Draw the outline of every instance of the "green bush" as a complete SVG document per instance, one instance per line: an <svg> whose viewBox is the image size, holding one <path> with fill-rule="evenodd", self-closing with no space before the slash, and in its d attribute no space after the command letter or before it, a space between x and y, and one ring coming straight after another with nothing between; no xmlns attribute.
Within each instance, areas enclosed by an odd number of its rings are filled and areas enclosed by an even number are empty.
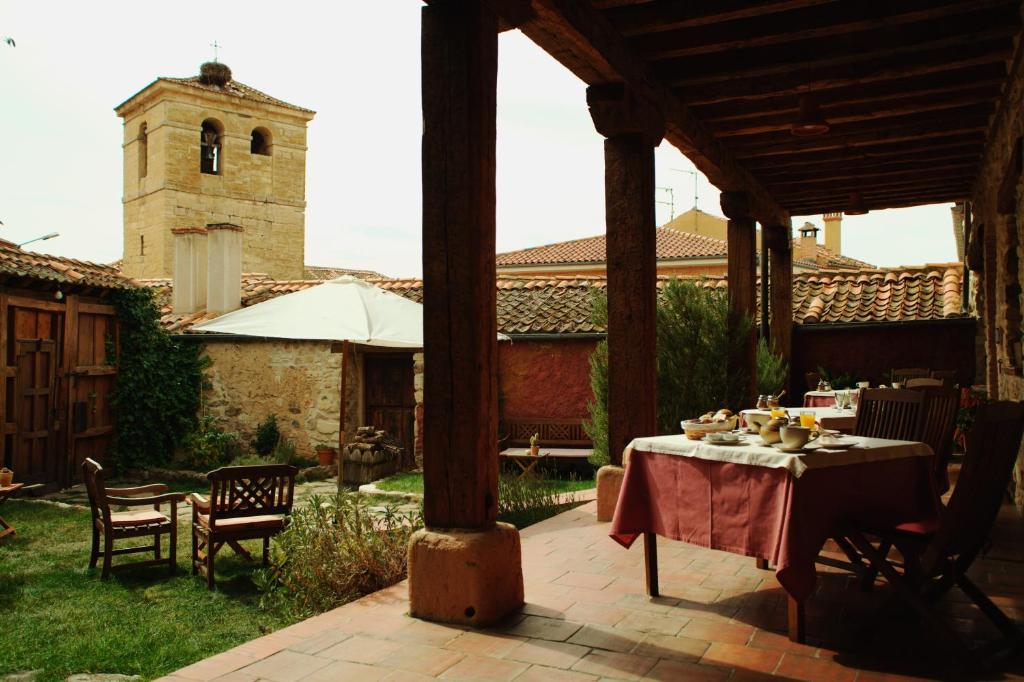
<svg viewBox="0 0 1024 682"><path fill-rule="evenodd" d="M510 523L518 528L524 528L557 514L572 503L559 501L559 489L556 483L549 480L530 477L519 478L513 475L500 475L498 483L498 505L497 516L498 520Z"/></svg>
<svg viewBox="0 0 1024 682"><path fill-rule="evenodd" d="M759 394L776 395L787 385L789 372L788 365L781 355L774 352L765 339L761 338L758 343L757 352L757 386Z"/></svg>
<svg viewBox="0 0 1024 682"><path fill-rule="evenodd" d="M275 415L271 414L264 420L257 425L255 436L251 444L253 451L262 456L267 456L272 454L278 446L281 440L281 433L279 429Z"/></svg>
<svg viewBox="0 0 1024 682"><path fill-rule="evenodd" d="M315 456L300 456L297 452L296 447L293 441L284 437L280 438L271 455L274 460L279 463L292 465L301 468L312 466L316 464L317 460Z"/></svg>
<svg viewBox="0 0 1024 682"><path fill-rule="evenodd" d="M217 419L208 415L201 418L197 426L184 440L182 450L175 463L182 468L198 471L209 471L236 461L243 452L242 443L237 433L223 431L217 424Z"/></svg>
<svg viewBox="0 0 1024 682"><path fill-rule="evenodd" d="M151 289L134 288L114 291L113 299L119 323L119 348L115 348L112 339L108 339L107 355L115 359L118 371L111 400L116 417L115 435L111 450L116 462L123 467L164 465L171 461L176 449L196 426L204 371L210 361L201 356L199 344L175 340L159 324L160 315Z"/></svg>
<svg viewBox="0 0 1024 682"><path fill-rule="evenodd" d="M657 309L657 432L661 434L678 433L680 420L725 407L742 410L748 376L742 372L727 372L727 357L741 345L752 324L749 319L742 322L735 337L730 337L728 326L729 311L726 292L703 287L693 281L671 280L659 293ZM602 341L591 356L591 384L595 398L589 406L590 418L583 424L594 445L593 464L600 466L609 462L607 426L608 390L608 352L606 342ZM593 307L594 323L603 326L607 324L607 304L604 292L596 292Z"/></svg>
<svg viewBox="0 0 1024 682"><path fill-rule="evenodd" d="M405 578L407 570L407 555L410 536L423 525L420 512L399 512L396 507L386 507L383 512L371 511L365 497L341 490L335 497L313 496L308 504L294 511L287 529L276 537L272 545L271 566L258 572L254 579L262 594L262 605L304 617L331 609L391 585Z"/></svg>

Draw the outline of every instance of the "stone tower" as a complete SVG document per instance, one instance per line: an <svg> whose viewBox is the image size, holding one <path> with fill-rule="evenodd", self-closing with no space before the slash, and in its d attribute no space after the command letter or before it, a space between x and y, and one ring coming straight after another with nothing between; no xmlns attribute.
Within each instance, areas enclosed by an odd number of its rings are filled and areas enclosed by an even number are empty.
<svg viewBox="0 0 1024 682"><path fill-rule="evenodd" d="M302 279L304 268L304 222L307 125L316 112L278 100L233 79L228 66L216 62L202 64L200 75L188 78L159 78L114 109L124 122L124 240L123 273L134 278L160 278L172 276L174 255L173 229L229 223L244 227L242 271L266 273L277 279Z"/></svg>

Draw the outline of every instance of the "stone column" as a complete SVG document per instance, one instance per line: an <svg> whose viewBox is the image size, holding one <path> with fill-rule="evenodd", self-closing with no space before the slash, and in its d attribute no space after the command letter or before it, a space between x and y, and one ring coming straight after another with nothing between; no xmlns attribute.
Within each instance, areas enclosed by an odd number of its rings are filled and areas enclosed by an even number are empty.
<svg viewBox="0 0 1024 682"><path fill-rule="evenodd" d="M613 516L623 475L622 460L623 449L634 437L656 434L656 301L657 297L654 150L663 136L664 124L659 113L619 84L589 86L587 93L588 104L597 131L606 137L605 146L606 260L607 266L609 378L608 419L610 464L597 473L598 521L609 521Z"/></svg>
<svg viewBox="0 0 1024 682"><path fill-rule="evenodd" d="M495 166L497 50L498 19L489 4L471 0L437 0L422 9L422 100L424 128L422 150L424 299L424 517L427 528L416 533L409 544L409 588L411 616L437 621L484 625L497 621L524 603L519 533L512 525L497 523L497 350L495 284Z"/></svg>
<svg viewBox="0 0 1024 682"><path fill-rule="evenodd" d="M728 406L736 411L753 404L756 400L756 233L754 220L750 213L748 196L742 192L721 192L721 208L728 219L728 262L727 267L730 339L736 339L744 325L748 329L738 347L730 353L727 362L729 377L745 371L748 378L743 396L743 404Z"/></svg>

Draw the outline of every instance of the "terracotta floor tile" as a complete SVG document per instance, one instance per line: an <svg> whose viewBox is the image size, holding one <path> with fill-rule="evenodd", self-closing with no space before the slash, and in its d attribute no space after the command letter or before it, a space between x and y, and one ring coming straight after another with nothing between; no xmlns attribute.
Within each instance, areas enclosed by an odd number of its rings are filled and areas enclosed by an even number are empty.
<svg viewBox="0 0 1024 682"><path fill-rule="evenodd" d="M695 662L700 660L709 647L709 642L688 637L653 634L649 634L642 640L632 652L638 655L648 656L658 658L668 658Z"/></svg>
<svg viewBox="0 0 1024 682"><path fill-rule="evenodd" d="M615 623L616 627L629 629L639 632L672 635L679 633L681 628L689 622L689 618L678 616L644 612L631 612Z"/></svg>
<svg viewBox="0 0 1024 682"><path fill-rule="evenodd" d="M527 664L508 660L504 660L488 657L469 655L441 674L441 679L460 680L511 680L522 673L528 668Z"/></svg>
<svg viewBox="0 0 1024 682"><path fill-rule="evenodd" d="M757 648L790 652L809 656L813 656L817 650L817 647L806 644L801 644L790 640L786 634L762 629L756 629L749 642L749 646Z"/></svg>
<svg viewBox="0 0 1024 682"><path fill-rule="evenodd" d="M427 621L410 619L409 623L387 636L390 640L405 641L436 646L441 646L461 635L467 629L460 627L440 624Z"/></svg>
<svg viewBox="0 0 1024 682"><path fill-rule="evenodd" d="M679 633L680 635L713 642L717 642L746 645L755 631L750 625L711 622L697 619L693 619L688 622Z"/></svg>
<svg viewBox="0 0 1024 682"><path fill-rule="evenodd" d="M405 644L361 635L357 635L319 652L318 656L333 659L368 664L376 664L388 656L401 649Z"/></svg>
<svg viewBox="0 0 1024 682"><path fill-rule="evenodd" d="M616 578L607 575L569 571L553 581L556 584L564 585L572 587L582 587L592 589L601 589L613 582Z"/></svg>
<svg viewBox="0 0 1024 682"><path fill-rule="evenodd" d="M615 652L595 651L582 658L572 669L576 671L625 680L635 680L639 679L652 669L657 662L655 658Z"/></svg>
<svg viewBox="0 0 1024 682"><path fill-rule="evenodd" d="M520 645L525 639L497 633L470 631L464 633L457 638L447 643L444 648L468 654L492 656L498 658L504 657L511 651Z"/></svg>
<svg viewBox="0 0 1024 682"><path fill-rule="evenodd" d="M576 604L566 610L565 617L574 621L598 624L612 625L618 622L628 615L628 611L614 606L598 604Z"/></svg>
<svg viewBox="0 0 1024 682"><path fill-rule="evenodd" d="M343 641L350 638L353 635L337 629L328 629L314 636L306 638L300 642L289 647L289 651L308 654L315 654Z"/></svg>
<svg viewBox="0 0 1024 682"><path fill-rule="evenodd" d="M386 676L382 678L382 682L423 682L435 680L435 677L420 674L402 670L389 671Z"/></svg>
<svg viewBox="0 0 1024 682"><path fill-rule="evenodd" d="M507 629L506 634L536 639L543 639L555 641L564 641L573 635L583 625L577 622L532 616L528 616L516 625Z"/></svg>
<svg viewBox="0 0 1024 682"><path fill-rule="evenodd" d="M566 620L566 610L576 602L569 600L551 600L546 603L535 602L528 602L521 607L521 612L525 615L530 615L561 620Z"/></svg>
<svg viewBox="0 0 1024 682"><path fill-rule="evenodd" d="M731 669L676 660L661 660L655 666L643 679L667 682L717 682L728 679L732 673Z"/></svg>
<svg viewBox="0 0 1024 682"><path fill-rule="evenodd" d="M281 651L243 668L240 672L274 682L294 682L311 674L331 663L329 659L288 651Z"/></svg>
<svg viewBox="0 0 1024 682"><path fill-rule="evenodd" d="M390 671L379 667L345 661L332 661L326 666L318 670L311 675L303 678L301 682L336 682L341 679L347 682L375 682L386 677Z"/></svg>
<svg viewBox="0 0 1024 682"><path fill-rule="evenodd" d="M830 660L809 657L791 653L785 653L776 671L777 675L799 680L806 680L814 682L852 682L857 676L858 670L845 667Z"/></svg>
<svg viewBox="0 0 1024 682"><path fill-rule="evenodd" d="M527 640L506 654L506 658L527 663L556 668L568 669L591 650L588 647L564 642L554 642L542 640Z"/></svg>
<svg viewBox="0 0 1024 682"><path fill-rule="evenodd" d="M569 643L616 652L631 652L643 638L645 634L623 628L595 625L585 625L569 639Z"/></svg>
<svg viewBox="0 0 1024 682"><path fill-rule="evenodd" d="M536 665L531 667L517 678L515 682L592 682L598 679L596 676L584 673L567 670L554 669Z"/></svg>
<svg viewBox="0 0 1024 682"><path fill-rule="evenodd" d="M651 597L645 594L627 594L620 597L616 603L619 606L635 610L666 614L670 612L672 608L680 603L679 599L661 596L657 597Z"/></svg>
<svg viewBox="0 0 1024 682"><path fill-rule="evenodd" d="M726 643L712 642L702 660L705 664L748 669L758 672L773 673L782 656L781 652L773 651Z"/></svg>
<svg viewBox="0 0 1024 682"><path fill-rule="evenodd" d="M396 668L426 675L437 676L467 656L459 652L432 646L408 643L402 643L400 649L380 661L379 665L383 667Z"/></svg>

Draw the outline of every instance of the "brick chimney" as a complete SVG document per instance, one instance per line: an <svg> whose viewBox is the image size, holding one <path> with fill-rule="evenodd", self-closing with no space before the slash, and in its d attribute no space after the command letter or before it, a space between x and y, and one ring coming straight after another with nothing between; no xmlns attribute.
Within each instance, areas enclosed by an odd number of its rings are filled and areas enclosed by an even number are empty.
<svg viewBox="0 0 1024 682"><path fill-rule="evenodd" d="M837 255L841 254L841 249L842 235L841 231L842 213L838 212L835 213L824 213L824 244L827 249Z"/></svg>
<svg viewBox="0 0 1024 682"><path fill-rule="evenodd" d="M206 307L207 297L207 230L203 228L173 228L174 257L172 287L172 309L174 313L185 314L193 313Z"/></svg>
<svg viewBox="0 0 1024 682"><path fill-rule="evenodd" d="M241 280L243 227L226 223L207 224L208 241L207 292L207 310L212 313L219 314L230 312L241 307Z"/></svg>
<svg viewBox="0 0 1024 682"><path fill-rule="evenodd" d="M819 228L810 222L806 222L803 226L798 229L799 237L793 260L805 260L817 262L817 235Z"/></svg>

